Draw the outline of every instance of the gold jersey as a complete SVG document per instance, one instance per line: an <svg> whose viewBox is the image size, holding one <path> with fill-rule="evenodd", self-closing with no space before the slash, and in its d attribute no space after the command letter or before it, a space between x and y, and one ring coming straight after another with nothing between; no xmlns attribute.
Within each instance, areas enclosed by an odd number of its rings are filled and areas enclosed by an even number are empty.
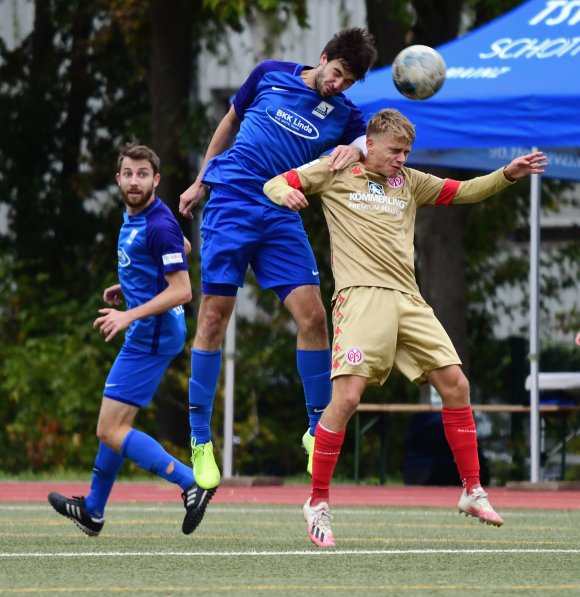
<svg viewBox="0 0 580 597"><path fill-rule="evenodd" d="M504 176L503 169L466 181L443 179L405 166L397 177L386 178L367 170L364 163L356 162L341 171L331 172L328 168L328 158L322 158L279 176L266 183L264 191L275 203L282 204L291 186L299 189L314 202L316 195L322 202L330 237L333 275L335 280L335 297L343 289L356 286L384 287L421 297L415 276L414 265L414 228L417 209L424 206L444 205L479 202L511 184Z"/></svg>

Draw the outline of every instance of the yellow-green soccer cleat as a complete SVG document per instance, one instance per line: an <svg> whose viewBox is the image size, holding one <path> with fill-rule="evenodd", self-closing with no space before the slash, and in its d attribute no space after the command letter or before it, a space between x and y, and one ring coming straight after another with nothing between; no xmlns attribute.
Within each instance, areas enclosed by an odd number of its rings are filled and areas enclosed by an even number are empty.
<svg viewBox="0 0 580 597"><path fill-rule="evenodd" d="M203 489L212 489L217 487L220 482L220 472L215 461L213 450L213 445L211 441L202 444L196 445L194 440L192 440L192 456L191 460L193 465L193 473L196 484Z"/></svg>
<svg viewBox="0 0 580 597"><path fill-rule="evenodd" d="M307 471L312 476L312 466L313 462L314 446L315 438L310 433L309 428L304 434L302 438L302 445L306 453L308 454Z"/></svg>

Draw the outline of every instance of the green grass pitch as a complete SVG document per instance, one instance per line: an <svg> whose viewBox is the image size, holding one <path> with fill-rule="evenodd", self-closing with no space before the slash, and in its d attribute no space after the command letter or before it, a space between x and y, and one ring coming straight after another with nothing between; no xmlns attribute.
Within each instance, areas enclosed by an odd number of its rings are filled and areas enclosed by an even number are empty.
<svg viewBox="0 0 580 597"><path fill-rule="evenodd" d="M180 531L183 509L174 504L111 504L107 510L107 522L99 538L85 537L73 523L55 513L48 504L0 504L0 595L251 595L415 595L556 596L580 594L580 511L502 511L506 524L499 530L446 509L361 508L335 508L333 526L338 547L321 551L308 541L300 507L235 505L211 505L196 533L185 537Z"/></svg>

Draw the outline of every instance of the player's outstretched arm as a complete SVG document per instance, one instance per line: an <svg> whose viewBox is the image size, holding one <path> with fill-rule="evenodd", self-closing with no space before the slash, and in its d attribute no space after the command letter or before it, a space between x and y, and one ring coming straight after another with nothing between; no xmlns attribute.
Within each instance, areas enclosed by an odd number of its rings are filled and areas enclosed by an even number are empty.
<svg viewBox="0 0 580 597"><path fill-rule="evenodd" d="M188 272L184 270L179 270L165 275L168 286L160 293L145 303L127 311L121 311L106 308L98 310L101 315L93 322L93 330L98 328L105 337L105 341L109 342L117 333L127 328L134 321L147 318L167 311L175 307L188 303L192 297L191 284Z"/></svg>
<svg viewBox="0 0 580 597"><path fill-rule="evenodd" d="M508 165L504 167L504 175L508 180L513 182L531 174L543 174L548 163L547 158L543 152L539 151L533 153L517 157Z"/></svg>
<svg viewBox="0 0 580 597"><path fill-rule="evenodd" d="M578 334L576 336L575 341L576 345L580 346L580 332L578 332Z"/></svg>
<svg viewBox="0 0 580 597"><path fill-rule="evenodd" d="M201 181L204 171L209 160L215 156L220 154L231 146L240 127L240 121L233 106L224 117L216 129L207 149L201 168L195 182L185 191L180 196L179 213L189 219L193 219L193 214L191 210L202 200L205 194L206 187Z"/></svg>

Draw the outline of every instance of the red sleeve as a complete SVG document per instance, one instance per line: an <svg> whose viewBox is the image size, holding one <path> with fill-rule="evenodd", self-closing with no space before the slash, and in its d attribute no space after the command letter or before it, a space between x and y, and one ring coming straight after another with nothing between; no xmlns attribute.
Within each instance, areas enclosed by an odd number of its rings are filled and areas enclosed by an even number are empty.
<svg viewBox="0 0 580 597"><path fill-rule="evenodd" d="M301 191L303 190L299 176L296 170L291 170L281 175L287 180L290 187Z"/></svg>
<svg viewBox="0 0 580 597"><path fill-rule="evenodd" d="M436 205L442 205L447 206L451 204L461 183L461 181L450 179L445 179L440 193L435 202Z"/></svg>

